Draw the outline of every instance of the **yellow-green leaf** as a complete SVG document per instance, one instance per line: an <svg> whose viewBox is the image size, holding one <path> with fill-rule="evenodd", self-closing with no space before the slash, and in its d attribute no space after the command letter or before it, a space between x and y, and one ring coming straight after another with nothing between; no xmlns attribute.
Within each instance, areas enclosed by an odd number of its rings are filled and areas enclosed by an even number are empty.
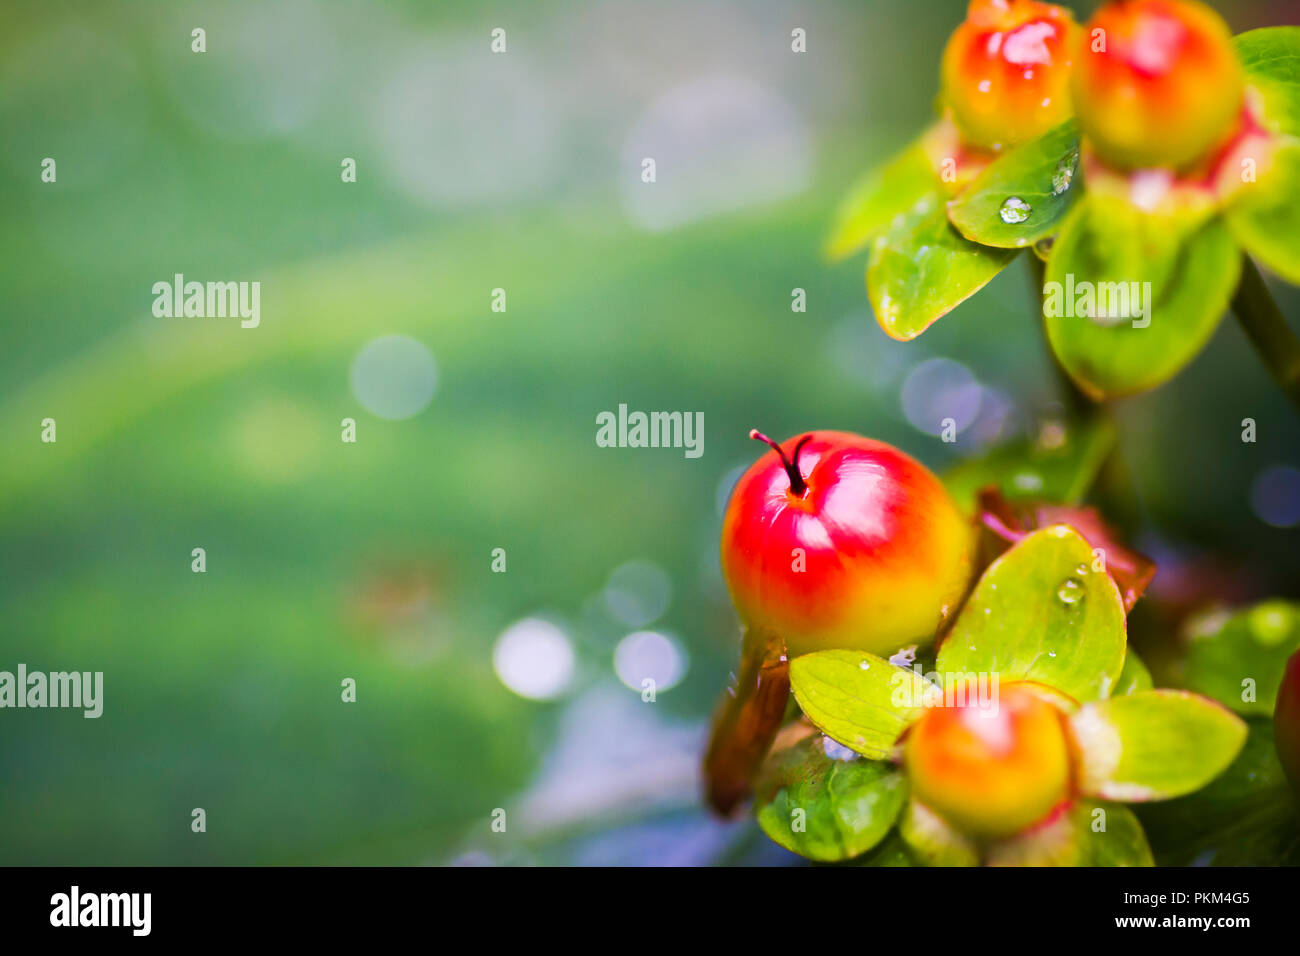
<svg viewBox="0 0 1300 956"><path fill-rule="evenodd" d="M1133 801L1164 800L1192 792L1207 784L1232 763L1246 740L1247 724L1213 700L1187 691L1150 690L1100 701L1081 709L1069 718L1082 763L1079 785L1082 792L1112 800Z"/></svg>
<svg viewBox="0 0 1300 956"><path fill-rule="evenodd" d="M920 714L926 700L939 691L916 672L902 668L874 655L847 650L827 650L795 657L790 664L790 682L796 700L806 716L824 733L840 743L866 756L877 759L887 755L906 726Z"/></svg>
<svg viewBox="0 0 1300 956"><path fill-rule="evenodd" d="M1300 284L1300 142L1292 140L1278 148L1274 155L1261 162L1255 182L1243 183L1234 196L1234 201L1225 214L1231 231L1244 248L1262 264L1294 284Z"/></svg>

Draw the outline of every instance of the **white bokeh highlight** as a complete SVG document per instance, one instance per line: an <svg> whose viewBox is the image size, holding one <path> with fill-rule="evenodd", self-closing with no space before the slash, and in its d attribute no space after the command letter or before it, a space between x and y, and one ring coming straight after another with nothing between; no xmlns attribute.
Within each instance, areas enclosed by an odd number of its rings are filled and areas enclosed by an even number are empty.
<svg viewBox="0 0 1300 956"><path fill-rule="evenodd" d="M432 353L419 341L404 335L388 335L373 340L360 351L352 365L350 379L353 395L369 413L384 419L397 420L409 418L423 411L431 402L437 383L437 367Z"/></svg>

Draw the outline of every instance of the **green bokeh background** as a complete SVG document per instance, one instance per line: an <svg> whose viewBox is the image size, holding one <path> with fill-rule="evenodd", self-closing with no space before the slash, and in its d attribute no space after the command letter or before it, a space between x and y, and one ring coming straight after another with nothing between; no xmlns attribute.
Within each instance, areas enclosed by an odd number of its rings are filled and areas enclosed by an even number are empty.
<svg viewBox="0 0 1300 956"><path fill-rule="evenodd" d="M727 476L756 456L750 426L782 436L807 428L853 429L897 444L938 470L977 450L973 439L950 446L908 424L899 397L907 372L925 359L950 357L1007 401L1006 436L1030 427L1059 398L1021 261L913 344L892 343L874 326L858 261L831 268L817 254L836 203L861 171L914 136L932 111L939 50L965 5L953 2L662 3L112 3L7 3L0 29L0 381L0 669L104 671L104 716L88 721L75 711L0 711L0 863L639 863L788 862L747 823L715 824L701 811L691 773L712 703L735 663L739 634L714 553ZM1300 592L1297 530L1268 528L1250 508L1250 485L1265 467L1300 463L1300 429L1230 319L1200 358L1171 385L1118 406L1135 523L1149 549L1186 556L1214 552L1262 594ZM633 558L656 563L672 583L672 602L652 627L672 634L690 661L684 680L647 705L613 675L612 650L625 633L601 598L611 571ZM349 367L365 343L392 332L422 341L438 362L437 393L420 415L393 422L370 415L349 388ZM547 703L518 698L493 673L492 644L513 621L542 614L570 633L579 663L568 694ZM153 318L151 285L174 275L262 282L262 327L243 331L234 320ZM595 446L595 415L618 407L704 412L704 454ZM1220 5L1235 30L1284 21L1281 3ZM689 221L645 229L636 190L653 190ZM638 129L664 138L655 185L639 183ZM489 54L489 31L507 28L507 55ZM1300 295L1275 286L1285 312L1300 315ZM792 27L808 30L808 53L790 53ZM341 418L358 420L357 444L339 441ZM339 181L343 156L358 160L358 183ZM208 53L189 52L193 27L206 28ZM191 573L191 548L206 548L208 572ZM357 703L340 702L341 678L357 680ZM43 418L57 419L57 444L39 441ZM57 159L57 184L39 180L45 156ZM507 549L508 573L490 573L495 547ZM793 287L807 290L807 313L790 312ZM207 833L190 832L193 807L206 809ZM1240 442L1245 417L1257 420L1258 443ZM493 809L507 809L507 833L491 833ZM504 315L488 308L495 287L509 294Z"/></svg>

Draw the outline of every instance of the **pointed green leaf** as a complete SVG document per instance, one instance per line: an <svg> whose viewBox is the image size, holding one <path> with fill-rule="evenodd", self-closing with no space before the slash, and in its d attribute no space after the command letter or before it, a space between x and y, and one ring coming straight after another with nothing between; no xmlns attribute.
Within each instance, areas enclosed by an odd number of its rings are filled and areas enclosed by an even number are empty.
<svg viewBox="0 0 1300 956"><path fill-rule="evenodd" d="M1090 192L1070 212L1053 245L1044 286L1044 321L1050 345L1065 369L1086 393L1097 399L1141 391L1164 383L1197 355L1213 333L1227 307L1240 271L1239 246L1221 220L1200 221L1200 210L1193 211L1198 225L1146 214L1122 198Z"/></svg>
<svg viewBox="0 0 1300 956"><path fill-rule="evenodd" d="M1072 119L1036 139L1004 153L977 176L947 207L950 221L965 238L984 245L1011 248L1026 247L1055 232L1082 187L1076 176L1079 158L1079 137L1076 125Z"/></svg>
<svg viewBox="0 0 1300 956"><path fill-rule="evenodd" d="M1241 749L1248 729L1243 721L1221 705L1205 697L1185 691L1153 690L1103 700L1078 710L1070 719L1073 735L1081 753L1080 791L1112 800L1135 801L1159 800L1180 796L1201 788L1230 765Z"/></svg>
<svg viewBox="0 0 1300 956"><path fill-rule="evenodd" d="M1271 128L1300 137L1300 26L1281 26L1252 30L1236 36L1234 42L1250 83L1263 97L1264 123Z"/></svg>
<svg viewBox="0 0 1300 956"><path fill-rule="evenodd" d="M1130 645L1126 650L1124 665L1113 692L1114 695L1130 695L1140 691L1152 689L1154 685L1150 672Z"/></svg>
<svg viewBox="0 0 1300 956"><path fill-rule="evenodd" d="M939 691L919 674L895 665L878 656L847 650L827 650L795 657L790 664L791 688L804 714L824 733L840 743L866 756L877 759L887 755L906 726L920 714L926 700Z"/></svg>
<svg viewBox="0 0 1300 956"><path fill-rule="evenodd" d="M947 220L944 191L937 189L895 220L889 229L875 240L867 272L868 294L879 325L892 339L912 340L942 316L983 287L1017 255L1019 250L981 246L962 237Z"/></svg>
<svg viewBox="0 0 1300 956"><path fill-rule="evenodd" d="M1255 182L1243 184L1235 195L1233 204L1227 209L1226 218L1232 233L1246 250L1261 263L1293 284L1300 284L1300 143L1291 141L1279 148L1273 156L1260 164Z"/></svg>
<svg viewBox="0 0 1300 956"><path fill-rule="evenodd" d="M1092 571L1093 550L1087 541L1067 525L1056 525L1031 533L993 562L981 577L939 652L936 669L946 677L956 673L989 673L1002 682L1025 680L1038 681L1083 702L1107 697L1121 673L1125 655L1126 625L1121 593L1108 573Z"/></svg>
<svg viewBox="0 0 1300 956"><path fill-rule="evenodd" d="M940 188L941 183L919 139L883 165L872 171L854 187L838 212L835 225L825 247L825 254L833 261L839 261L863 248L887 228L895 218L905 213L920 201Z"/></svg>
<svg viewBox="0 0 1300 956"><path fill-rule="evenodd" d="M858 856L875 847L890 831L903 806L907 790L905 776L890 763L866 759L850 752L834 753L838 745L815 733L774 757L760 775L756 788L758 822L766 834L778 844L807 858L822 862L838 862Z"/></svg>
<svg viewBox="0 0 1300 956"><path fill-rule="evenodd" d="M1300 647L1300 604L1273 599L1230 615L1222 611L1209 613L1192 621L1188 628L1189 641L1185 684L1188 688L1214 698L1238 713L1272 715L1287 658Z"/></svg>
<svg viewBox="0 0 1300 956"><path fill-rule="evenodd" d="M1016 837L996 844L989 851L987 863L993 866L1033 866L1144 867L1153 865L1152 853L1141 825L1133 812L1122 805L1085 799L1077 801L1046 823Z"/></svg>

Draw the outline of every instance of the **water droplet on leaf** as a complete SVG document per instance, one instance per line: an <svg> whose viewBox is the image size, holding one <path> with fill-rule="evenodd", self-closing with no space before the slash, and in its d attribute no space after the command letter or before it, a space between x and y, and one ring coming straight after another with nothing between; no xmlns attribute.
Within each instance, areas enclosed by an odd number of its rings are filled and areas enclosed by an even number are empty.
<svg viewBox="0 0 1300 956"><path fill-rule="evenodd" d="M1058 599L1068 605L1073 605L1083 601L1085 593L1082 583L1074 578L1068 578L1060 584L1057 593Z"/></svg>
<svg viewBox="0 0 1300 956"><path fill-rule="evenodd" d="M1070 187L1077 165L1079 156L1078 150L1074 149L1059 161L1053 174L1052 181L1053 195L1060 195Z"/></svg>
<svg viewBox="0 0 1300 956"><path fill-rule="evenodd" d="M1002 205L999 213L1003 222L1009 224L1023 223L1029 216L1031 211L1030 205L1018 197L1009 197Z"/></svg>

